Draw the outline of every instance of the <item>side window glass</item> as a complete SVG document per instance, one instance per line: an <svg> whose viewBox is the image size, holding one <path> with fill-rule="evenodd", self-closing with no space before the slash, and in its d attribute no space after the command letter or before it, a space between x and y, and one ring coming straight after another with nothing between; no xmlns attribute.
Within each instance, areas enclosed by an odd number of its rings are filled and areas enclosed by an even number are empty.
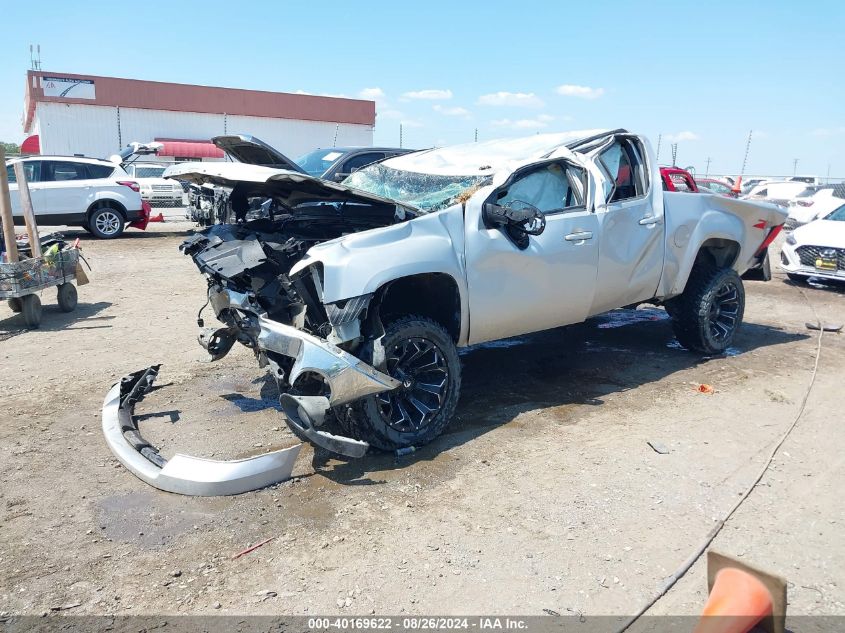
<svg viewBox="0 0 845 633"><path fill-rule="evenodd" d="M22 163L24 166L27 182L30 183L40 182L40 176L41 168L40 170L41 161L27 161ZM7 176L10 184L17 183L16 174L15 175L14 165L7 165Z"/></svg>
<svg viewBox="0 0 845 633"><path fill-rule="evenodd" d="M70 181L87 179L88 177L84 164L71 162L59 161L47 161L48 165L48 173L52 170L52 176L49 180L56 181Z"/></svg>
<svg viewBox="0 0 845 633"><path fill-rule="evenodd" d="M529 203L545 213L558 211L583 204L581 193L574 185L570 178L576 178L583 182L574 168L569 168L572 173L567 173L567 169L559 164L554 163L542 167L520 177L511 184L508 189L500 194L497 200L497 204L504 206L517 201Z"/></svg>
<svg viewBox="0 0 845 633"><path fill-rule="evenodd" d="M609 202L616 202L636 197L644 194L646 189L644 166L637 150L627 141L617 141L600 154L600 160L608 178L604 183L605 199Z"/></svg>
<svg viewBox="0 0 845 633"><path fill-rule="evenodd" d="M115 168L108 166L104 165L88 164L87 167L89 178L96 179L100 179L107 178L111 176Z"/></svg>
<svg viewBox="0 0 845 633"><path fill-rule="evenodd" d="M346 162L342 171L343 173L350 174L359 169L385 158L385 154L381 153L366 153L351 158Z"/></svg>

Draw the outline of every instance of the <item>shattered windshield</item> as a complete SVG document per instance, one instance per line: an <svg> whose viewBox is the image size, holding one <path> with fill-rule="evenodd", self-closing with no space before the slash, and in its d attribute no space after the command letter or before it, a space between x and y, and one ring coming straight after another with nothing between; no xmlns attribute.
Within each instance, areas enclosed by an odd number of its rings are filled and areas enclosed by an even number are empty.
<svg viewBox="0 0 845 633"><path fill-rule="evenodd" d="M308 174L312 176L319 177L335 162L345 153L334 149L318 149L299 157L295 162Z"/></svg>
<svg viewBox="0 0 845 633"><path fill-rule="evenodd" d="M478 188L492 183L492 175L455 176L433 175L394 169L381 164L374 164L357 171L344 180L343 184L367 192L414 206L426 212L437 211L448 207L457 202L466 201Z"/></svg>

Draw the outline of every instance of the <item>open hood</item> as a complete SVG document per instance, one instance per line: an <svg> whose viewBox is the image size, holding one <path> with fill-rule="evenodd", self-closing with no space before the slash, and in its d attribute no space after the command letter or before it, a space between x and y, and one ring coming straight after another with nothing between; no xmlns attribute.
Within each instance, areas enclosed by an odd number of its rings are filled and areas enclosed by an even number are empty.
<svg viewBox="0 0 845 633"><path fill-rule="evenodd" d="M288 170L305 173L297 164L274 148L255 137L250 135L239 134L237 135L225 135L212 138L214 145L228 154L237 161L247 164Z"/></svg>
<svg viewBox="0 0 845 633"><path fill-rule="evenodd" d="M310 176L302 172L236 163L187 163L170 167L164 173L164 178L172 178L197 184L212 184L234 189L236 187L248 197L271 197L279 199L291 207L308 202L345 202L367 204L390 204L415 216L421 212L415 207L337 183Z"/></svg>

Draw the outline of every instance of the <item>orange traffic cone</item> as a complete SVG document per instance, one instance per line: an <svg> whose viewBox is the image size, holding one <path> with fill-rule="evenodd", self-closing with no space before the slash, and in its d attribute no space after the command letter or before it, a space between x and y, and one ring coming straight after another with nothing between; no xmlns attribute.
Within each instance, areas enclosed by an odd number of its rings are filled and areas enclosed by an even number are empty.
<svg viewBox="0 0 845 633"><path fill-rule="evenodd" d="M710 551L708 555L708 572L709 598L694 633L747 633L757 626L770 633L783 633L785 629L786 583L784 579L761 571L729 557Z"/></svg>

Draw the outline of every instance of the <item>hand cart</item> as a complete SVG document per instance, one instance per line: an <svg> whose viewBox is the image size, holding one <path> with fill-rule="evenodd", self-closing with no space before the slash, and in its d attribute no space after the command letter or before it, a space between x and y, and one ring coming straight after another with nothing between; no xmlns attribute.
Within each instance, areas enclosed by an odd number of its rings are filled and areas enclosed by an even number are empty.
<svg viewBox="0 0 845 633"><path fill-rule="evenodd" d="M72 312L77 306L77 291L73 283L76 279L76 273L80 255L78 248L70 247L62 250L50 249L44 255L14 262L0 262L0 299L6 299L10 308L15 312L22 312L27 326L31 328L38 328L41 322L42 308L38 293L50 287L58 287L57 298L60 309L65 312Z"/></svg>

